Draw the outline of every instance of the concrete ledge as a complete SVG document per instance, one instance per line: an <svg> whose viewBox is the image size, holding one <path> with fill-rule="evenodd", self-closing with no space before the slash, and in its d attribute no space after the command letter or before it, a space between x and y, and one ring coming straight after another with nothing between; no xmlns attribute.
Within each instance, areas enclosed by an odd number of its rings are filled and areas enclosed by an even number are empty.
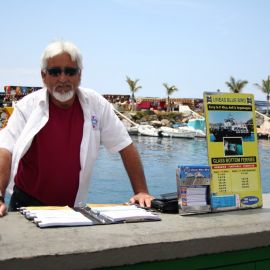
<svg viewBox="0 0 270 270"><path fill-rule="evenodd" d="M103 267L116 266L161 260L177 259L209 254L214 254L229 251L233 251L270 246L270 194L264 194L264 207L260 209L233 211L221 213L188 216L170 215L162 214L162 222L134 223L103 226L40 229L17 213L10 213L7 217L0 219L0 268L5 270L12 269L91 269Z"/></svg>

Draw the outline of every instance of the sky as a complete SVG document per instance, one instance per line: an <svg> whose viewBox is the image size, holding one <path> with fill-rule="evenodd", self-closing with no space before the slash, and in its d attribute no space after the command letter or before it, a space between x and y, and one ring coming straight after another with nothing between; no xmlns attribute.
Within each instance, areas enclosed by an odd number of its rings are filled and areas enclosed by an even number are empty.
<svg viewBox="0 0 270 270"><path fill-rule="evenodd" d="M270 75L270 31L270 1L266 0L75 0L26 0L10 0L0 2L1 17L0 34L1 45L0 54L0 91L6 85L35 86L43 86L40 74L40 56L46 46L51 42L59 39L73 42L80 50L83 56L83 69L81 86L94 89L102 94L131 94L125 77L128 76L133 80L139 79L138 85L143 86L134 96L141 97L166 97L166 90L162 83L174 85L179 89L170 97L191 98L203 98L203 91L212 92L218 91L228 92L229 90L225 83L232 76L237 80L248 80L248 85L244 88L243 93L253 93L256 100L266 100L266 95L253 84L260 83Z"/></svg>

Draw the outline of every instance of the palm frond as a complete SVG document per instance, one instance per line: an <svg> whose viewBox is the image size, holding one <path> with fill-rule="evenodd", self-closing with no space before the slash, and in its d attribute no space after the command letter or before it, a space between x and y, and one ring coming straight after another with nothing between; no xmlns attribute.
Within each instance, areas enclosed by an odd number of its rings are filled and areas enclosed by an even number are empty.
<svg viewBox="0 0 270 270"><path fill-rule="evenodd" d="M229 81L226 81L225 83L228 87L231 92L236 93L240 93L248 82L247 80L240 80L236 81L234 77L231 76Z"/></svg>
<svg viewBox="0 0 270 270"><path fill-rule="evenodd" d="M268 96L270 93L270 76L268 76L266 80L262 80L262 83L261 84L255 83L254 86L255 86L263 92L267 94Z"/></svg>

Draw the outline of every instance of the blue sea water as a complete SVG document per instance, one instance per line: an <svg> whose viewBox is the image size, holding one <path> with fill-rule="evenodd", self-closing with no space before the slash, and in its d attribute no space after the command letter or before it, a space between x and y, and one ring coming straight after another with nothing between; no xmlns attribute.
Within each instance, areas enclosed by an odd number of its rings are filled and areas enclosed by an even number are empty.
<svg viewBox="0 0 270 270"><path fill-rule="evenodd" d="M243 141L246 141L244 142L248 141L252 141L253 142L255 140L254 133L253 131L250 135L251 136L247 136L243 137ZM210 140L211 142L215 142L216 139L214 135L211 133L210 136Z"/></svg>
<svg viewBox="0 0 270 270"><path fill-rule="evenodd" d="M144 168L145 173L147 180L149 191L152 195L157 196L162 193L176 192L176 169L178 165L208 165L206 139L195 139L165 138L136 136L132 136L133 141L136 145L140 154ZM124 168L119 153L111 154L103 147L101 147L98 159L96 162L88 195L88 202L95 203L120 203L127 202L133 193L128 177ZM259 153L262 188L263 193L269 193L270 191L270 140L259 140L258 147ZM6 201L9 202L9 196Z"/></svg>
<svg viewBox="0 0 270 270"><path fill-rule="evenodd" d="M160 138L154 137L132 136L133 142L136 144L141 157L144 168L149 190L152 195L156 196L162 193L172 192L176 192L176 169L178 165L208 165L206 139L195 139L195 140L176 138ZM89 192L88 201L94 203L119 203L126 202L133 193L128 177L122 164L119 154L109 154L104 147L101 147L99 157L96 163ZM270 192L270 154L270 140L259 140L258 147L259 153L262 187L262 191L266 193Z"/></svg>

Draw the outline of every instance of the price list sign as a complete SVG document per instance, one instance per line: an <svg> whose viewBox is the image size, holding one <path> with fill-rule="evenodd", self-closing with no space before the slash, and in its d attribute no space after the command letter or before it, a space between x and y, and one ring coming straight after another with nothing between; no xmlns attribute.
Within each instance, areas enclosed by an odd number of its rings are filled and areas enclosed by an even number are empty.
<svg viewBox="0 0 270 270"><path fill-rule="evenodd" d="M254 208L262 206L262 202L261 185L258 152L258 143L257 139L254 97L252 94L228 93L204 93L204 103L206 124L208 159L212 175L210 193L212 210L227 210L241 208Z"/></svg>

